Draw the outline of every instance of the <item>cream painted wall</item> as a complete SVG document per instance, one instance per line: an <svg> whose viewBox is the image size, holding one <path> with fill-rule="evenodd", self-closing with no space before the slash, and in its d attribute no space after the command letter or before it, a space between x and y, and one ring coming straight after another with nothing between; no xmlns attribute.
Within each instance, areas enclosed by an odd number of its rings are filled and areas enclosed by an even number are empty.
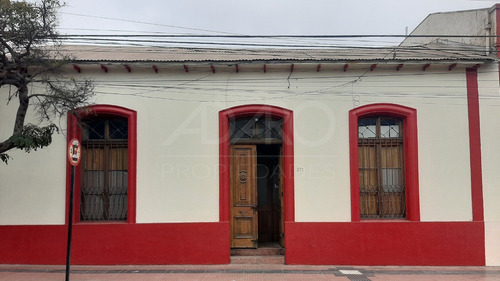
<svg viewBox="0 0 500 281"><path fill-rule="evenodd" d="M349 165L348 122L348 117L344 109L350 105L345 102L334 103L315 101L308 101L294 108L295 132L295 185L296 221L350 221L350 178Z"/></svg>
<svg viewBox="0 0 500 281"><path fill-rule="evenodd" d="M498 85L498 65L492 65L487 68L480 69L478 81L479 87L480 107L481 143L482 153L483 191L485 232L486 264L489 266L500 266L500 204L500 175L499 171L500 163L500 152L498 144L498 135L500 131L500 93Z"/></svg>
<svg viewBox="0 0 500 281"><path fill-rule="evenodd" d="M219 217L218 146L218 108L211 104L200 104L165 101L145 101L140 104L138 122L138 175L137 222L167 222L218 221Z"/></svg>
<svg viewBox="0 0 500 281"><path fill-rule="evenodd" d="M441 104L432 108L426 106L419 111L419 157L421 217L421 221L467 221L472 220L471 186L470 171L470 159L468 133L468 122L467 107L463 98L455 100L457 104ZM464 97L467 95L464 90Z"/></svg>
<svg viewBox="0 0 500 281"><path fill-rule="evenodd" d="M137 211L136 222L141 223L166 222L213 222L219 220L218 145L218 112L220 107L211 102L201 103L184 100L196 101L204 98L206 94L205 90L201 91L183 92L176 88L175 84L182 84L183 79L196 80L207 74L195 74L189 78L161 73L143 72L135 74L131 81L129 74L110 75L96 79L98 96L98 103L105 103L123 106L137 111ZM118 96L101 94L110 92L118 94ZM138 84L142 87L128 87L134 85Z"/></svg>
<svg viewBox="0 0 500 281"><path fill-rule="evenodd" d="M53 143L49 148L33 151L28 154L18 150L12 150L7 153L12 157L8 165L0 162L0 225L62 224L64 224L65 219L66 173L65 159L66 142L62 133L53 137ZM17 108L17 101L13 100L8 107L4 99L8 94L8 87L1 87L0 94L2 101L0 105L0 139L6 139L13 130L14 119ZM38 124L34 117L28 114L27 119L30 123Z"/></svg>
<svg viewBox="0 0 500 281"><path fill-rule="evenodd" d="M485 250L486 266L500 266L500 221L485 221Z"/></svg>
<svg viewBox="0 0 500 281"><path fill-rule="evenodd" d="M478 81L479 86L480 108L481 135L483 186L483 194L485 217L485 221L500 221L500 205L497 203L500 202L500 175L499 171L500 163L500 152L498 144L498 135L500 131L500 94L498 84L498 66L493 65L487 69L481 69Z"/></svg>
<svg viewBox="0 0 500 281"><path fill-rule="evenodd" d="M295 207L296 221L350 222L350 184L348 130L348 111L355 106L378 102L390 102L416 108L418 112L420 191L421 216L423 221L462 221L471 219L469 159L465 80L464 70L456 68L452 73L446 69L425 71L408 65L399 72L382 65L372 72L351 68L346 72L324 66L320 72L298 65L291 76L287 68L279 71L270 66L267 73L242 66L237 74L232 67L217 67L216 74L190 68L190 72L179 71L154 73L149 69L134 69L131 74L120 68L110 68L109 73L81 71L95 77L98 103L122 106L138 111L137 190L137 223L172 222L213 222L219 219L218 138L218 111L241 104L269 104L283 107L294 111L295 157ZM7 168L0 169L1 185L0 200L0 224L51 224L64 223L65 185L65 140L61 135L49 149L38 152L40 156L37 161L44 164L49 154L52 164L29 168L40 177L12 177L18 174L17 167L31 166L17 156ZM41 185L31 197L17 191L35 184ZM2 118L1 131L6 127ZM5 198L21 200L16 203ZM41 175L50 181L45 184Z"/></svg>
<svg viewBox="0 0 500 281"><path fill-rule="evenodd" d="M417 72L375 74L365 77L360 81L355 83L353 91L355 96L359 100L361 105L378 102L394 103L411 107L417 109L419 178L420 206L421 221L468 221L472 219L472 208L470 190L470 170L467 109L465 74L463 69L452 72L447 71L430 69L423 73L421 69Z"/></svg>

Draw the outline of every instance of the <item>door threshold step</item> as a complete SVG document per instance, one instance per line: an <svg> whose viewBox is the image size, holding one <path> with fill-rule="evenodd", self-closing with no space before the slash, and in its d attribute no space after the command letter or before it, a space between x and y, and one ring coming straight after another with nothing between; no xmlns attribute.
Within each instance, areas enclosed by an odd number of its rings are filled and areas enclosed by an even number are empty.
<svg viewBox="0 0 500 281"><path fill-rule="evenodd" d="M265 256L231 256L231 264L283 264L285 263L285 259L283 255L267 255Z"/></svg>
<svg viewBox="0 0 500 281"><path fill-rule="evenodd" d="M285 249L280 247L258 247L260 248L252 249L231 249L231 256L267 256L280 255L284 255L285 251Z"/></svg>

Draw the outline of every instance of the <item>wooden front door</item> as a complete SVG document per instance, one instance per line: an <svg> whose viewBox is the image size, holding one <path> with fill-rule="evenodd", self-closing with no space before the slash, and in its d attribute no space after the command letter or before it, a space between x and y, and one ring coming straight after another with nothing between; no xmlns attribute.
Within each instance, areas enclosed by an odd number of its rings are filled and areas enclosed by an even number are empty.
<svg viewBox="0 0 500 281"><path fill-rule="evenodd" d="M255 145L233 145L231 148L231 172L230 170L231 179L231 248L257 248L258 244L258 225L257 202L257 183L256 179L257 153Z"/></svg>

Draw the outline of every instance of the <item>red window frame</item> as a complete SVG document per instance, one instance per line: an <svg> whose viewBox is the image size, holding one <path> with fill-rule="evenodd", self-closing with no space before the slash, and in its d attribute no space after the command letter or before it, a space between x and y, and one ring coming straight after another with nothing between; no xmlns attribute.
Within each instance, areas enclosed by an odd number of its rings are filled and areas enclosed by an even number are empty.
<svg viewBox="0 0 500 281"><path fill-rule="evenodd" d="M119 116L127 118L128 122L128 172L127 215L127 219L126 223L136 223L136 190L137 138L137 112L126 108L112 105L94 105L76 111L76 113L68 113L68 123L67 142L74 138L81 140L81 130L78 124L78 118L83 118L89 116L97 116L101 115L112 116ZM80 163L75 170L74 209L73 220L76 223L80 222L80 186L81 180ZM66 218L69 211L69 204L70 200L69 195L71 176L71 168L69 164L67 166L67 178L66 183L67 187L66 210ZM112 221L94 221L91 223L121 223Z"/></svg>
<svg viewBox="0 0 500 281"><path fill-rule="evenodd" d="M417 113L416 109L395 104L384 103L370 104L353 109L349 111L349 138L350 160L351 201L351 222L361 221L360 214L359 174L358 153L358 118L374 116L384 116L398 118L403 120L404 143L405 173L406 211L406 220L411 221L420 221L419 196L418 163L418 148L417 125ZM394 221L390 220L384 219L384 221Z"/></svg>

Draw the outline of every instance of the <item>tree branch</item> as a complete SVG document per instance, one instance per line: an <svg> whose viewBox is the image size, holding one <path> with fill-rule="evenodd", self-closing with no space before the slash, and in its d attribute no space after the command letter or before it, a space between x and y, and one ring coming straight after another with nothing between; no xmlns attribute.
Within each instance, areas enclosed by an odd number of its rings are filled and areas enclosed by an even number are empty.
<svg viewBox="0 0 500 281"><path fill-rule="evenodd" d="M19 104L15 119L14 126L13 134L19 134L22 130L24 126L25 119L27 111L28 111L29 103L28 89L27 85L23 85L18 89Z"/></svg>
<svg viewBox="0 0 500 281"><path fill-rule="evenodd" d="M17 54L17 52L4 40L3 36L4 35L0 36L0 43L3 47L7 49L11 55L14 61L18 61Z"/></svg>
<svg viewBox="0 0 500 281"><path fill-rule="evenodd" d="M10 150L14 148L14 144L10 139L5 140L5 141L0 143L0 154L4 154L3 153Z"/></svg>

